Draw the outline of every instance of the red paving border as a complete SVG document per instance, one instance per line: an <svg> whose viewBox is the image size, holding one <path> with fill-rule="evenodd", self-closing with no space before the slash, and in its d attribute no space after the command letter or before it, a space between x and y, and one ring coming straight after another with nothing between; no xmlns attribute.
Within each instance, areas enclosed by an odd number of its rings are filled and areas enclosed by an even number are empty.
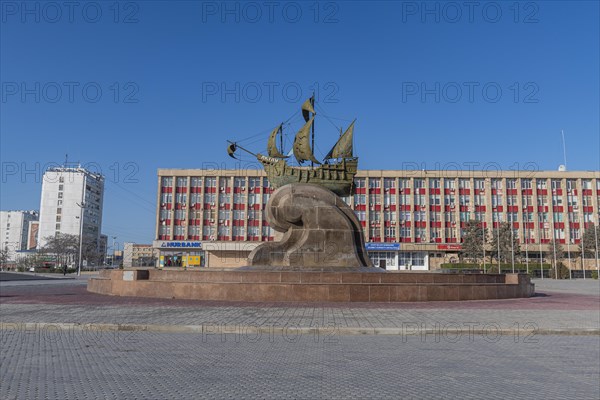
<svg viewBox="0 0 600 400"><path fill-rule="evenodd" d="M194 300L107 296L88 292L84 285L53 285L51 286L21 286L3 287L0 296L0 304L68 304L84 306L90 305L109 306L163 306L196 307L200 306L211 307L292 307L296 308L313 307L348 308L428 309L465 309L540 310L600 310L600 300L598 296L590 295L550 292L537 293L535 297L514 299L435 302L375 303L323 303L249 302L200 301Z"/></svg>

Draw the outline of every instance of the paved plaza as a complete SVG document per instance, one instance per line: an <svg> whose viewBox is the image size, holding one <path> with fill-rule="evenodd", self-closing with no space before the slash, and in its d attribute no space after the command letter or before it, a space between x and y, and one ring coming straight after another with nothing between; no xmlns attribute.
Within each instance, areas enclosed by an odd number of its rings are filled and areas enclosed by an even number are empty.
<svg viewBox="0 0 600 400"><path fill-rule="evenodd" d="M548 279L535 281L537 294L535 298L462 302L335 304L234 303L111 297L86 292L86 278L56 281L0 281L1 350L0 355L0 399L42 398L59 399L100 398L394 398L459 398L600 399L600 288L598 280L553 281Z"/></svg>

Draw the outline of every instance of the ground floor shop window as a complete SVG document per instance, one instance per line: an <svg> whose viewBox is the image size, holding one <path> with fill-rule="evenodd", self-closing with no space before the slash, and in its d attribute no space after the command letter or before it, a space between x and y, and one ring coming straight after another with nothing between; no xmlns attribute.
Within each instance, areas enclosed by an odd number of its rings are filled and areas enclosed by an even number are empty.
<svg viewBox="0 0 600 400"><path fill-rule="evenodd" d="M204 250L199 252L167 252L161 253L159 260L159 267L205 267L205 254Z"/></svg>
<svg viewBox="0 0 600 400"><path fill-rule="evenodd" d="M398 261L399 269L408 270L428 270L428 262L427 253L423 252L400 252L398 255Z"/></svg>
<svg viewBox="0 0 600 400"><path fill-rule="evenodd" d="M368 252L369 256L375 267L381 267L387 269L397 269L397 258L396 256L397 252L373 251Z"/></svg>

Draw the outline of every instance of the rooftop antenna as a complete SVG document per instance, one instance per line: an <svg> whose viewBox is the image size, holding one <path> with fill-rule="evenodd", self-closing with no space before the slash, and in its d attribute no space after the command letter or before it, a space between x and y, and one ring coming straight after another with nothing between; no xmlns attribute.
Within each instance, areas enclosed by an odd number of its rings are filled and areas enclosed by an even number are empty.
<svg viewBox="0 0 600 400"><path fill-rule="evenodd" d="M68 165L68 154L65 154L65 160L64 167L67 167Z"/></svg>
<svg viewBox="0 0 600 400"><path fill-rule="evenodd" d="M567 169L567 165L566 148L564 132L565 131L561 130L562 139L563 149L563 153L564 165L566 171Z"/></svg>

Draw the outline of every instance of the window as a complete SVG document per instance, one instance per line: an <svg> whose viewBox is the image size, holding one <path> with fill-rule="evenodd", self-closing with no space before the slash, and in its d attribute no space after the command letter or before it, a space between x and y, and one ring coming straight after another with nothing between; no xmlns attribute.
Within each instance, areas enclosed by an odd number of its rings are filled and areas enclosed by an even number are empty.
<svg viewBox="0 0 600 400"><path fill-rule="evenodd" d="M369 204L372 205L374 204L379 205L381 204L381 195L377 194L370 194L369 197Z"/></svg>
<svg viewBox="0 0 600 400"><path fill-rule="evenodd" d="M551 180L551 187L553 190L556 189L560 189L561 187L561 181L556 179L552 179L554 180Z"/></svg>
<svg viewBox="0 0 600 400"><path fill-rule="evenodd" d="M537 189L547 189L547 180L545 179L536 179L536 185Z"/></svg>
<svg viewBox="0 0 600 400"><path fill-rule="evenodd" d="M431 178L430 180L429 178L429 188L440 188L440 181L439 179L435 179Z"/></svg>
<svg viewBox="0 0 600 400"><path fill-rule="evenodd" d="M481 190L485 189L485 180L483 179L475 179L474 182L475 189Z"/></svg>
<svg viewBox="0 0 600 400"><path fill-rule="evenodd" d="M61 199L63 198L63 192L58 192L58 198Z"/></svg>
<svg viewBox="0 0 600 400"><path fill-rule="evenodd" d="M249 178L249 188L253 189L254 188L259 188L261 184L260 179L261 178L256 177L253 177Z"/></svg>
<svg viewBox="0 0 600 400"><path fill-rule="evenodd" d="M161 186L164 187L172 187L173 183L173 177L162 177L161 180Z"/></svg>
<svg viewBox="0 0 600 400"><path fill-rule="evenodd" d="M530 189L532 188L532 184L531 179L521 179L521 189Z"/></svg>
<svg viewBox="0 0 600 400"><path fill-rule="evenodd" d="M469 189L470 187L470 180L468 179L459 179L459 189Z"/></svg>
<svg viewBox="0 0 600 400"><path fill-rule="evenodd" d="M187 187L187 177L177 177L176 182L177 187L181 188L186 187Z"/></svg>
<svg viewBox="0 0 600 400"><path fill-rule="evenodd" d="M394 188L395 186L395 179L391 178L384 178L384 188L388 189L390 188Z"/></svg>
<svg viewBox="0 0 600 400"><path fill-rule="evenodd" d="M60 231L61 227L61 224L59 223L57 223L55 227L56 232L57 231Z"/></svg>
<svg viewBox="0 0 600 400"><path fill-rule="evenodd" d="M517 187L516 179L507 179L506 182L507 189L516 189Z"/></svg>
<svg viewBox="0 0 600 400"><path fill-rule="evenodd" d="M455 180L451 179L444 179L444 188L447 189L455 189Z"/></svg>
<svg viewBox="0 0 600 400"><path fill-rule="evenodd" d="M424 180L422 179L414 179L414 188L416 189L420 189L425 187Z"/></svg>
<svg viewBox="0 0 600 400"><path fill-rule="evenodd" d="M62 212L62 208L57 208L57 209L56 213L59 214L63 213Z"/></svg>
<svg viewBox="0 0 600 400"><path fill-rule="evenodd" d="M400 178L399 181L399 188L401 189L405 189L410 187L410 180L407 178Z"/></svg>
<svg viewBox="0 0 600 400"><path fill-rule="evenodd" d="M359 221L365 221L366 219L366 212L364 211L354 211Z"/></svg>
<svg viewBox="0 0 600 400"><path fill-rule="evenodd" d="M192 177L191 180L191 187L201 187L202 185L202 178L198 177Z"/></svg>
<svg viewBox="0 0 600 400"><path fill-rule="evenodd" d="M500 179L492 179L491 181L492 189L502 189L503 187L502 180Z"/></svg>
<svg viewBox="0 0 600 400"><path fill-rule="evenodd" d="M64 183L64 177L60 176L62 177L59 177L59 183Z"/></svg>
<svg viewBox="0 0 600 400"><path fill-rule="evenodd" d="M380 179L376 178L370 178L369 181L369 188L380 188L380 183L381 185Z"/></svg>
<svg viewBox="0 0 600 400"><path fill-rule="evenodd" d="M362 205L366 204L366 196L363 194L358 194L354 195L354 204L357 205Z"/></svg>
<svg viewBox="0 0 600 400"><path fill-rule="evenodd" d="M365 188L365 179L363 178L358 178L354 180L354 184L356 188Z"/></svg>

